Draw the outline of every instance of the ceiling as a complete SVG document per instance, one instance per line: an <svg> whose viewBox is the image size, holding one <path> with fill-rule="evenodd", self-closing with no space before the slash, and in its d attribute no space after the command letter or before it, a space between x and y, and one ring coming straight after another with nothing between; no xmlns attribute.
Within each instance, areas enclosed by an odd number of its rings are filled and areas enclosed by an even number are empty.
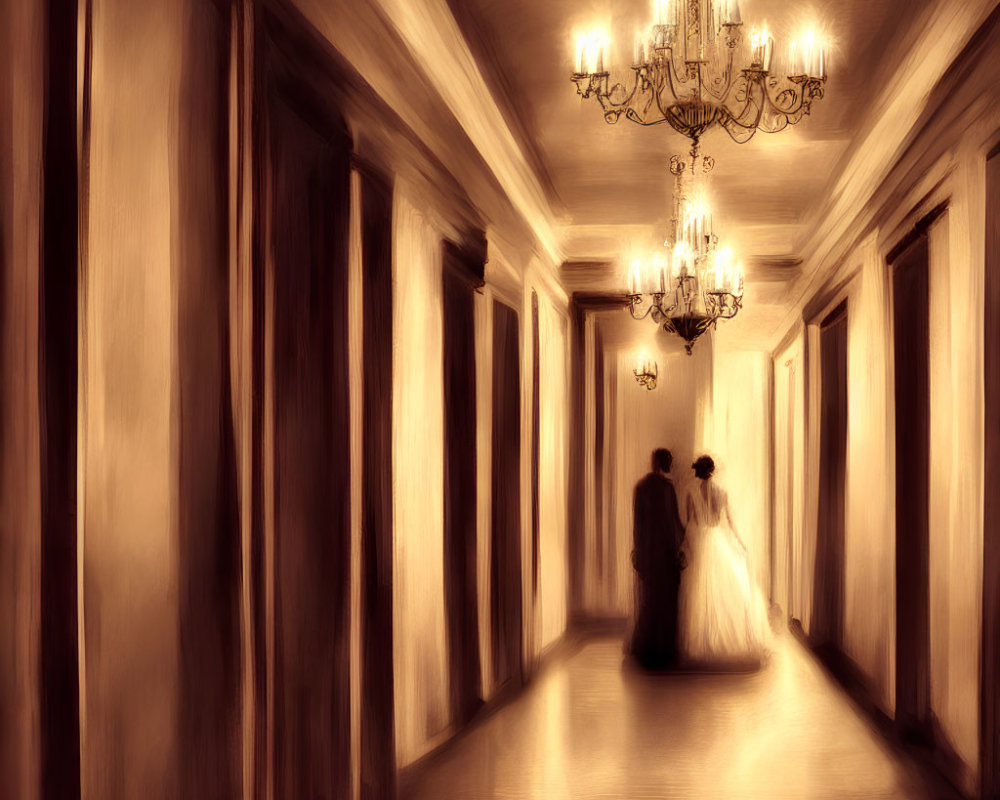
<svg viewBox="0 0 1000 800"><path fill-rule="evenodd" d="M601 27L611 34L611 66L624 64L630 57L633 37L651 14L650 0L450 0L451 7L500 109L547 190L554 215L561 224L562 246L567 259L562 275L567 291L622 291L626 276L619 262L630 243L661 241L669 215L669 186L666 165L671 154L687 152L690 143L666 125L645 128L623 120L614 126L606 124L595 100L581 100L570 81L575 31ZM740 5L746 29L759 20L767 23L778 47L806 22L814 19L833 39L826 96L801 123L776 134L759 133L748 143L738 146L721 129L708 132L702 150L716 159L711 188L717 230L740 254L747 268L745 311L725 327L745 341L772 336L787 309L787 289L796 278L808 224L841 168L843 157L877 89L890 77L906 39L904 27L930 0L820 0L807 10L805 3L788 4L787 0L746 0Z"/></svg>

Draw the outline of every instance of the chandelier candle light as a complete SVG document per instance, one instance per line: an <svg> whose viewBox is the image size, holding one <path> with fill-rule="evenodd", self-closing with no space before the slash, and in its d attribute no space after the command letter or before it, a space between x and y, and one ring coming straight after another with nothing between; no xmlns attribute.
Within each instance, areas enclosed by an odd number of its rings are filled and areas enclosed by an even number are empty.
<svg viewBox="0 0 1000 800"><path fill-rule="evenodd" d="M787 45L783 77L773 74L774 41L765 25L751 30L748 42L742 35L743 24L737 0L653 0L653 23L635 40L632 87L612 82L603 60L610 42L604 35L590 34L578 36L575 70L571 78L583 98L594 97L601 104L606 123L614 124L623 116L640 125L666 123L695 142L712 126L722 127L738 143L746 142L759 130L777 132L809 115L813 101L823 98L826 80L826 47L814 30Z"/></svg>
<svg viewBox="0 0 1000 800"><path fill-rule="evenodd" d="M743 266L736 261L730 248L720 248L713 227L713 215L701 187L694 180L697 174L708 174L714 163L711 158L698 156L697 144L690 152L691 160L687 163L677 156L671 158L670 169L675 178L673 199L674 209L670 233L665 243L669 257L669 267L663 256L634 260L630 269L628 307L633 319L640 320L650 317L667 332L676 334L684 340L686 352L690 355L695 341L721 319L733 319L742 307L743 291ZM685 191L684 180L685 175L693 186Z"/></svg>
<svg viewBox="0 0 1000 800"><path fill-rule="evenodd" d="M644 351L637 358L633 373L639 385L651 391L655 389L658 375L658 367L656 361L650 361Z"/></svg>

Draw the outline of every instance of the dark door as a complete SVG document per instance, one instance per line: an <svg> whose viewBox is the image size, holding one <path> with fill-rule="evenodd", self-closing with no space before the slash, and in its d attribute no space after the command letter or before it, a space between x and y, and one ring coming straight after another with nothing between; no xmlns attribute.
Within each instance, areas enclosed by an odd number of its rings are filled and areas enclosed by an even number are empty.
<svg viewBox="0 0 1000 800"><path fill-rule="evenodd" d="M362 541L361 636L362 656L360 742L361 800L388 800L395 797L395 746L393 648L393 608L392 381L393 294L392 283L392 189L388 182L367 171L361 179L363 279L363 296L382 298L381 302L364 304L363 323Z"/></svg>
<svg viewBox="0 0 1000 800"><path fill-rule="evenodd" d="M987 162L984 367L985 401L985 455L983 605L981 750L982 758L982 796L987 799L1000 798L1000 152L995 150Z"/></svg>
<svg viewBox="0 0 1000 800"><path fill-rule="evenodd" d="M895 371L895 431L896 579L897 593L896 616L897 641L896 658L896 720L904 736L920 739L929 736L930 677L929 672L929 539L928 516L930 421L929 414L929 313L927 236L922 232L889 259L892 270Z"/></svg>
<svg viewBox="0 0 1000 800"><path fill-rule="evenodd" d="M242 792L241 714L241 553L239 479L232 397L228 243L230 218L229 167L229 62L232 27L228 8L214 3L194 3L190 7L185 26L185 68L179 85L177 175L177 251L174 276L174 300L177 317L175 373L178 387L176 411L177 473L176 478L179 660L176 795L196 798L207 791L220 800L235 800Z"/></svg>
<svg viewBox="0 0 1000 800"><path fill-rule="evenodd" d="M38 619L38 676L41 686L38 709L41 799L80 797L81 786L78 621L77 450L79 262L78 106L77 2L44 3L46 87L44 114L42 197L38 320L39 346L38 372L41 418L40 447L40 608L9 609L20 616Z"/></svg>
<svg viewBox="0 0 1000 800"><path fill-rule="evenodd" d="M286 103L291 87L281 86L268 94L267 113L272 302L271 317L272 342L274 539L273 544L273 753L275 797L281 800L333 800L349 796L349 656L347 584L349 572L349 442L347 276L350 152L344 123L329 119L304 102Z"/></svg>
<svg viewBox="0 0 1000 800"><path fill-rule="evenodd" d="M448 242L444 245L443 277L444 357L444 493L445 598L447 613L452 718L459 724L466 723L481 703L477 589L477 437L474 293L484 262L484 256L464 251Z"/></svg>
<svg viewBox="0 0 1000 800"><path fill-rule="evenodd" d="M843 642L844 575L847 419L847 306L844 302L824 320L821 327L820 470L819 502L813 612L810 634L819 645L841 649Z"/></svg>
<svg viewBox="0 0 1000 800"><path fill-rule="evenodd" d="M493 374L492 485L491 609L493 666L495 685L499 687L511 680L520 681L522 662L522 595L520 477L521 427L520 342L517 311L500 302L494 302Z"/></svg>

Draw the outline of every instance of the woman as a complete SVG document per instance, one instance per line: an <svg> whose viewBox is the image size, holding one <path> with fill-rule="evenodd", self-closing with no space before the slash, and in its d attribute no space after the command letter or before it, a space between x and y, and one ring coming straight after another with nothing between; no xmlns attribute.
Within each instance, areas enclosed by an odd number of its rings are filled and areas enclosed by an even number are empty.
<svg viewBox="0 0 1000 800"><path fill-rule="evenodd" d="M682 575L679 603L679 647L682 660L690 665L709 666L758 666L764 658L770 637L765 601L751 579L746 546L736 533L726 492L711 479L716 466L710 456L701 456L692 466L699 481L687 497L686 568Z"/></svg>

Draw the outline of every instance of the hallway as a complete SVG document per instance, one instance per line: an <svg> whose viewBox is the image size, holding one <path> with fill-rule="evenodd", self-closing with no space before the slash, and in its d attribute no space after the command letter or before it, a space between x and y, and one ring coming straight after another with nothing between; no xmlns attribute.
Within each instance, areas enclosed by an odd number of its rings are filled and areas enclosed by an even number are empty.
<svg viewBox="0 0 1000 800"><path fill-rule="evenodd" d="M559 658L516 700L480 722L432 760L413 780L405 800L461 800L543 798L554 800L601 798L698 798L706 800L729 798L838 798L943 798L943 788L923 786L913 770L907 770L811 655L788 633L777 639L770 665L757 674L660 676L645 674L624 661L619 637L583 638L565 658Z"/></svg>
<svg viewBox="0 0 1000 800"><path fill-rule="evenodd" d="M15 0L0 5L0 800L348 800L878 798L1000 799L1000 0L853 0L815 5L766 0ZM672 656L675 632L682 664L756 659L769 612L778 639L767 667L755 673L644 674L624 658L617 623L631 619L644 663Z"/></svg>

